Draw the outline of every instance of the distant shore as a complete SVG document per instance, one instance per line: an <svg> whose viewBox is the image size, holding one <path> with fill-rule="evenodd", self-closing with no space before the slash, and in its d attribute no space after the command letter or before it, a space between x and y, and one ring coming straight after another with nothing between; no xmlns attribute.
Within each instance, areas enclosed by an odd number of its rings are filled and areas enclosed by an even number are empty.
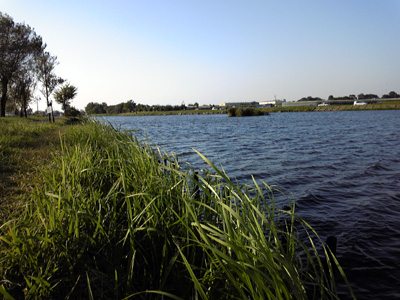
<svg viewBox="0 0 400 300"><path fill-rule="evenodd" d="M400 109L400 100L395 102L385 103L379 103L363 105L340 105L318 106L313 105L303 106L289 106L281 107L281 106L262 108L256 108L259 110L266 113L296 112L315 112L338 111L348 111L371 110L395 110ZM147 116L151 115L155 116L166 115L191 115L214 114L227 114L227 109L223 110L190 110L168 111L155 111L147 112L145 111L128 113L116 114L97 114L91 116Z"/></svg>
<svg viewBox="0 0 400 300"><path fill-rule="evenodd" d="M278 107L262 108L267 112L273 113L274 112L308 112L331 111L348 111L371 110L395 110L400 109L400 100L395 102L391 102L387 103L386 102L378 103L363 105L339 105L317 106L313 105L303 106L292 106Z"/></svg>

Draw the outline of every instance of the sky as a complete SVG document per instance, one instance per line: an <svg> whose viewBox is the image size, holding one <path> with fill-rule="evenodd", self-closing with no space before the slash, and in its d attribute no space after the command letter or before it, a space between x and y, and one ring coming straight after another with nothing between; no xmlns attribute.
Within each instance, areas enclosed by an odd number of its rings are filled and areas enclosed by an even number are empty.
<svg viewBox="0 0 400 300"><path fill-rule="evenodd" d="M244 101L267 101L275 98L296 101L303 97L311 96L326 99L330 94L336 97L364 93L372 93L380 96L391 91L400 92L400 0L283 1L255 0L181 0L71 0L67 1L43 0L0 0L0 11L9 15L18 23L24 23L32 27L47 45L47 50L58 59L56 74L78 88L78 94L71 104L79 109L84 109L88 102L106 102L109 106L132 100L136 103L152 105L174 105L198 103L202 105ZM44 109L45 103L43 95L39 107Z"/></svg>

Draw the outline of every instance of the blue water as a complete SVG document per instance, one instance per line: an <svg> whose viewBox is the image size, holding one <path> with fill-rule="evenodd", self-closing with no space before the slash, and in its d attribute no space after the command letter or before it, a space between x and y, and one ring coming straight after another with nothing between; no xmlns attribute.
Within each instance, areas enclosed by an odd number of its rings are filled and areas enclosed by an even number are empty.
<svg viewBox="0 0 400 300"><path fill-rule="evenodd" d="M400 299L400 110L392 111L358 111L294 113L277 113L262 117L230 118L225 115L205 115L110 117L105 118L118 128L139 130L135 134L142 140L148 135L150 141L167 151L179 154L181 161L186 161L199 170L206 166L192 148L198 150L218 166L222 165L230 177L236 178L242 183L250 183L252 174L258 180L262 180L271 185L278 185L291 192L296 200L297 213L315 228L324 241L330 234L338 237L337 256L348 277L358 299Z"/></svg>

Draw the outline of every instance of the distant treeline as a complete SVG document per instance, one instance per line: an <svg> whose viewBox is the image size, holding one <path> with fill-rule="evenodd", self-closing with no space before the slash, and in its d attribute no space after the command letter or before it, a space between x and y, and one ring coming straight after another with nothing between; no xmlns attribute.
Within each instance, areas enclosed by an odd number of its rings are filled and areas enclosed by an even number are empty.
<svg viewBox="0 0 400 300"><path fill-rule="evenodd" d="M133 101L134 100L130 100L116 105L108 105L104 102L100 104L101 103L89 102L85 108L85 112L88 114L116 114L136 112L151 111L170 111L183 110L187 108L184 104L178 105L151 105L153 106L142 104L138 104ZM199 106L196 102L194 105L189 104L189 107L195 108Z"/></svg>
<svg viewBox="0 0 400 300"><path fill-rule="evenodd" d="M109 105L104 102L100 103L94 102L89 102L85 108L85 112L88 114L115 114L130 113L141 112L164 111L176 111L200 108L197 102L186 106L183 102L181 105L149 105L136 103L132 100L128 100L127 102L123 102L116 105ZM380 97L374 94L364 94L362 93L358 95L354 95L335 97L331 94L328 98L328 100L348 100L371 99L375 99ZM324 101L324 99L317 97L308 96L300 99L297 101ZM400 98L400 95L393 91L383 95L379 98Z"/></svg>
<svg viewBox="0 0 400 300"><path fill-rule="evenodd" d="M331 94L328 98L328 100L350 100L371 99L375 99L380 98L384 99L395 98L400 98L400 94L397 93L393 91L392 91L387 94L382 95L382 97L377 96L379 95L373 94L364 94L362 93L356 96L357 95L352 94L348 96L343 96L335 97ZM299 101L322 101L324 100L318 97L307 96L309 97L304 97L298 100Z"/></svg>

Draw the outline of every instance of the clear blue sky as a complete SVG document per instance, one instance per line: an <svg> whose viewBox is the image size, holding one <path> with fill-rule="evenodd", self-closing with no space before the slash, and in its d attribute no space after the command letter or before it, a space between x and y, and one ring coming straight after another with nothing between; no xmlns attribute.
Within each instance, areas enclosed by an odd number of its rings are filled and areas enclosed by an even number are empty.
<svg viewBox="0 0 400 300"><path fill-rule="evenodd" d="M136 103L149 104L179 104L184 103L216 104L227 101L262 101L276 98L284 98L291 101L310 96L326 98L330 95L339 96L363 93L374 93L380 96L393 90L400 93L400 0L294 1L184 0L117 0L111 1L73 0L67 1L33 0L0 0L0 11L9 15L17 22L24 22L34 28L47 44L50 52L58 58L57 74L78 87L78 96L72 103L78 108L84 108L88 102L105 102L111 105L133 99Z"/></svg>

